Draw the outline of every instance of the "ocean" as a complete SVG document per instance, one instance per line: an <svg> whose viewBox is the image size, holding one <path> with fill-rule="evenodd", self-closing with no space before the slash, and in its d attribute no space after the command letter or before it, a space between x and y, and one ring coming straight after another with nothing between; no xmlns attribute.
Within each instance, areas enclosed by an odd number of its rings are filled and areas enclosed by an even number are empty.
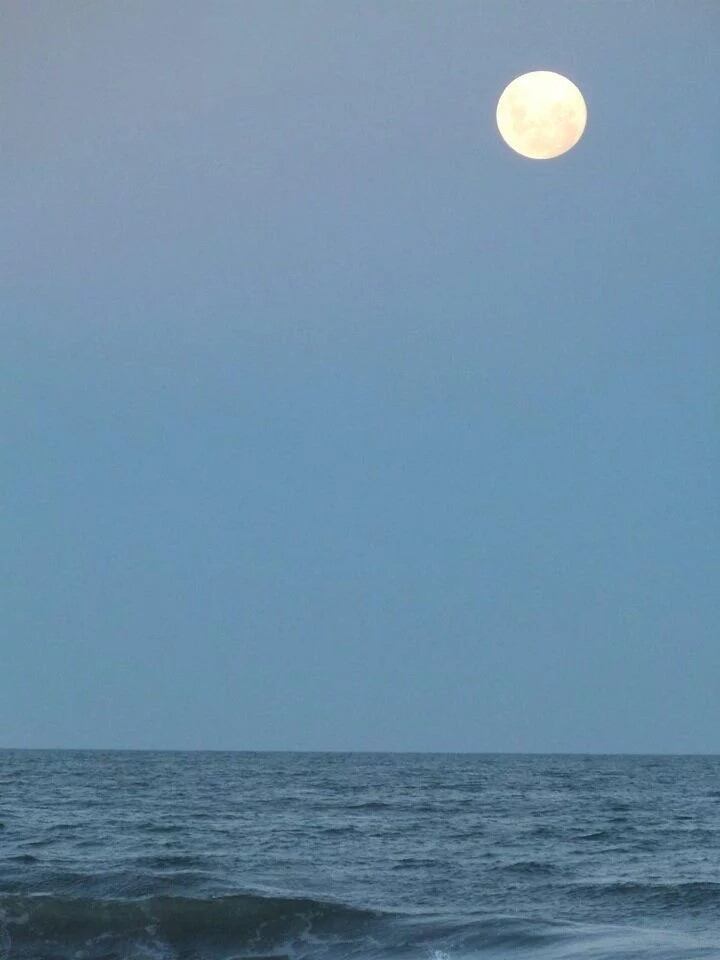
<svg viewBox="0 0 720 960"><path fill-rule="evenodd" d="M720 758L642 756L41 751L0 751L0 956L5 960L81 960L266 957L449 960L512 958L611 960L720 960Z"/></svg>

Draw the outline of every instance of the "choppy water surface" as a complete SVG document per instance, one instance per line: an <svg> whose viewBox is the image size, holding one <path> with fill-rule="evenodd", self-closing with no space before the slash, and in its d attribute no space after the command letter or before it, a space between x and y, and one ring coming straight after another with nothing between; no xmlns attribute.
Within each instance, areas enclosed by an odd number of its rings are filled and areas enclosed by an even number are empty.
<svg viewBox="0 0 720 960"><path fill-rule="evenodd" d="M685 960L720 957L720 758L444 755L72 752L0 751L0 955L34 960L116 958L226 958L277 955L299 958L555 958Z"/></svg>

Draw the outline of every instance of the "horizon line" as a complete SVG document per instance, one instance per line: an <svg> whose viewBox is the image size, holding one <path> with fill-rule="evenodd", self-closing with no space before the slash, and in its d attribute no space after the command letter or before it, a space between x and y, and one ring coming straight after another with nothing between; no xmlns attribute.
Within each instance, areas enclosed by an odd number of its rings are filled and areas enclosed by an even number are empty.
<svg viewBox="0 0 720 960"><path fill-rule="evenodd" d="M694 751L679 752L675 751L641 751L519 750L413 750L391 749L339 749L256 748L166 747L119 747L85 746L81 747L63 746L40 747L36 746L0 746L0 752L61 752L84 753L127 753L260 754L329 755L389 755L440 756L476 756L495 757L506 756L527 757L531 756L586 757L720 757L720 752Z"/></svg>

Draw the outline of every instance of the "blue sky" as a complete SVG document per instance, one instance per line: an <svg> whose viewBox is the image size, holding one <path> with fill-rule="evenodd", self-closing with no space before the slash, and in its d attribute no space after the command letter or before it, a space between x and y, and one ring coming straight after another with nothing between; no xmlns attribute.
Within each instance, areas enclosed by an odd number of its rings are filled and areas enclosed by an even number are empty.
<svg viewBox="0 0 720 960"><path fill-rule="evenodd" d="M719 300L720 10L715 2L414 3L136 2L94 4L32 0L0 10L0 283L2 366L0 745L198 748L712 752L719 750L718 413ZM552 162L525 161L500 142L493 117L497 98L510 79L531 69L556 69L577 83L588 101L589 127L576 149Z"/></svg>

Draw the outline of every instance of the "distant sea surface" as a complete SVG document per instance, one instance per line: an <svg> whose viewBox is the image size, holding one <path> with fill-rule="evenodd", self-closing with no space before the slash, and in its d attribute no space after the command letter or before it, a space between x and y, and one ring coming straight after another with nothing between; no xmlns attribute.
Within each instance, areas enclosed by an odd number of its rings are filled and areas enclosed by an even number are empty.
<svg viewBox="0 0 720 960"><path fill-rule="evenodd" d="M0 957L39 960L174 960L262 957L445 960L512 958L611 960L720 960L720 758L479 755L0 751Z"/></svg>

